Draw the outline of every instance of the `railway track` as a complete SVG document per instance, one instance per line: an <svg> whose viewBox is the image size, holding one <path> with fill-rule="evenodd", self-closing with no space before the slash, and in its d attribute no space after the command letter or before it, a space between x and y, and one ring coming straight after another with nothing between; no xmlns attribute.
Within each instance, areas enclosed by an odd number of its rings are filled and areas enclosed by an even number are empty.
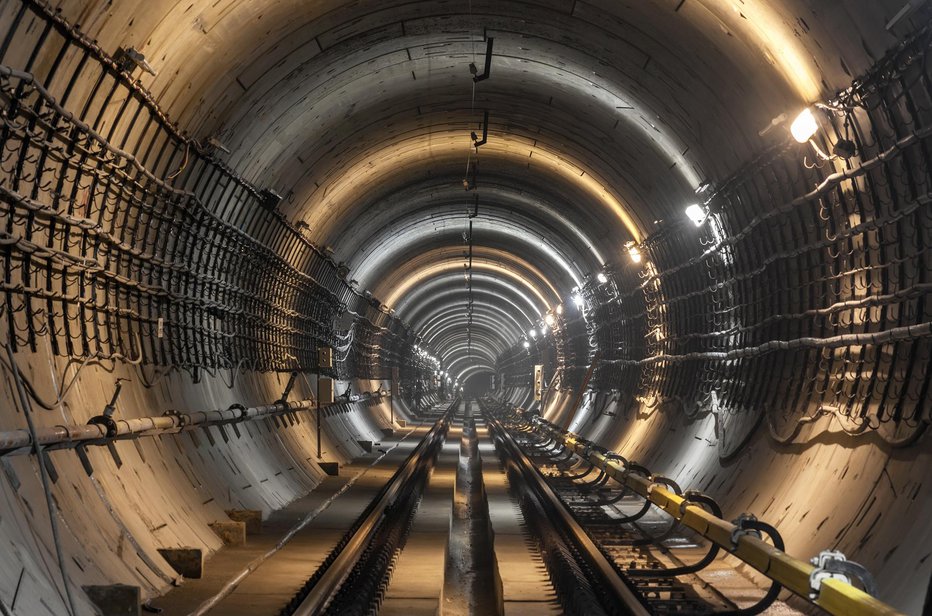
<svg viewBox="0 0 932 616"><path fill-rule="evenodd" d="M765 594L760 601L750 601L742 606L724 596L695 574L713 561L719 552L713 545L692 564L681 563L674 551L702 552L697 538L656 515L623 488L611 486L607 476L529 429L517 420L509 422L496 418L491 407L485 406L504 463L513 466L528 490L541 490L540 505L532 503L524 507L525 517L533 524L564 611L568 614L619 614L748 616L765 612L776 600L776 592ZM558 531L554 520L569 518L574 530L561 544L549 545L549 535ZM781 605L780 614L797 614L795 610ZM705 503L717 514L722 514L709 498ZM745 587L749 586L747 579L741 579ZM655 476L655 481L666 481Z"/></svg>
<svg viewBox="0 0 932 616"><path fill-rule="evenodd" d="M319 614L342 616L362 615L377 612L387 587L393 564L404 546L421 497L439 453L446 439L454 412L460 404L457 400L446 408L425 437L370 503L316 571L281 612L279 616L309 616Z"/></svg>
<svg viewBox="0 0 932 616"><path fill-rule="evenodd" d="M747 512L728 522L714 498L694 490L682 490L676 482L548 422L501 403L485 401L482 408L502 448L503 463L518 466L527 486L541 485L552 498L552 510L524 507L530 524L540 525L537 531L561 602L567 613L596 613L591 596L603 601L599 607L606 613L640 613L678 615L752 616L758 614L781 615L827 613L842 616L899 615L897 611L872 596L873 580L865 569L836 552L823 552L810 564L785 554L783 541L777 529ZM587 561L597 561L593 553L599 553L636 599L619 608L608 600L605 586L596 586L581 608L576 601L585 583L611 578L600 566L595 577L584 568ZM554 517L569 517L584 531L575 560L554 557L545 536ZM778 599L782 590L792 591L793 606ZM572 583L561 583L560 575L573 577ZM726 553L736 558L719 558Z"/></svg>
<svg viewBox="0 0 932 616"><path fill-rule="evenodd" d="M432 427L352 523L319 566L281 610L279 616L398 614L406 616L527 614L701 616L793 615L802 613L778 600L781 585L773 576L753 578L735 567L735 560L719 558L724 551L743 554L747 542L777 558L783 546L776 529L748 515L728 524L714 500L696 492L683 492L675 482L614 454L585 443L539 419L531 420L505 406L487 401L477 404L457 400L437 410ZM711 525L729 529L731 544L725 548L682 521L688 507L690 515L707 515ZM833 614L894 614L874 607L881 604L869 597L853 604L865 609L829 609ZM652 493L662 488L679 499L679 516L671 514L673 498L658 502ZM489 501L484 477L496 481L495 501ZM495 534L510 525L521 531L500 537ZM497 455L498 464L481 455L482 448ZM643 479L647 487L639 490L633 477ZM608 462L622 464L621 477ZM860 591L849 585L853 598ZM811 604L806 613L819 610Z"/></svg>

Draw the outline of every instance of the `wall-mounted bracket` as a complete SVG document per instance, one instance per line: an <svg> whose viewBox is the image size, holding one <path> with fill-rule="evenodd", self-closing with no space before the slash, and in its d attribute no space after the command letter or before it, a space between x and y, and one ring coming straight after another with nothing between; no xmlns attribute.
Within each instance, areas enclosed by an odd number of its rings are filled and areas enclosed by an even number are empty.
<svg viewBox="0 0 932 616"><path fill-rule="evenodd" d="M476 68L474 64L470 64L470 69L473 74L473 81L476 83L486 80L490 77L492 54L494 38L488 36L487 41L487 45L485 61L484 72L480 75L476 75Z"/></svg>

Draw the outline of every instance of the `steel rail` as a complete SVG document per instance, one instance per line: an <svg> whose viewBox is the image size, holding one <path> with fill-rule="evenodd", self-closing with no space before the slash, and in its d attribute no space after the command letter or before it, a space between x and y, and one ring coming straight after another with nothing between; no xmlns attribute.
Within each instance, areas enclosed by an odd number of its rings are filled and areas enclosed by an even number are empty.
<svg viewBox="0 0 932 616"><path fill-rule="evenodd" d="M751 534L741 532L739 527L710 513L699 506L686 500L663 485L636 473L629 473L621 462L610 458L611 452L604 453L593 448L590 443L578 435L564 431L542 418L536 417L529 421L541 435L555 438L611 477L665 512L687 527L726 550L770 579L777 582L797 595L836 616L904 616L901 612L854 586L839 579L823 579L817 593L813 598L810 577L817 567L789 555Z"/></svg>
<svg viewBox="0 0 932 616"><path fill-rule="evenodd" d="M380 525L387 510L404 490L419 467L437 451L444 440L453 411L460 402L456 398L446 409L443 415L435 424L362 514L351 530L351 535L338 548L339 552L332 560L328 558L321 567L327 567L324 571L315 575L312 586L306 590L306 595L296 607L282 611L293 616L310 616L323 613L331 599L335 596L360 559Z"/></svg>
<svg viewBox="0 0 932 616"><path fill-rule="evenodd" d="M293 402L281 402L248 408L236 405L220 410L196 411L185 413L169 412L163 415L124 419L113 419L117 430L109 436L107 427L100 424L78 424L36 427L36 443L43 450L69 449L84 445L104 444L114 441L176 433L197 429L286 416L296 412L314 411L316 407L312 399ZM26 428L0 432L0 457L11 455L27 455L33 452L33 442L28 430ZM353 402L383 397L378 393L358 396ZM322 405L321 410L346 403L342 402Z"/></svg>
<svg viewBox="0 0 932 616"><path fill-rule="evenodd" d="M619 574L614 565L610 563L602 552L570 512L551 486L544 479L533 463L516 443L511 435L498 419L486 412L485 417L492 432L506 447L509 463L514 465L526 482L527 489L553 506L548 508L557 515L548 522L559 524L577 544L588 563L600 576L605 589L611 591L619 603L633 616L649 616L650 612L635 592Z"/></svg>

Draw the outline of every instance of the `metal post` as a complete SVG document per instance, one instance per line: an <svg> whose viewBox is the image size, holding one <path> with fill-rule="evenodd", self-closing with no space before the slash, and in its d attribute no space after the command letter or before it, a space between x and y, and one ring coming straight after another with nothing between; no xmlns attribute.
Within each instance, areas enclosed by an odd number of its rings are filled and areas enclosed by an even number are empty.
<svg viewBox="0 0 932 616"><path fill-rule="evenodd" d="M392 427L394 427L395 420L394 419L394 394L395 388L394 383L394 379L390 379L390 422Z"/></svg>

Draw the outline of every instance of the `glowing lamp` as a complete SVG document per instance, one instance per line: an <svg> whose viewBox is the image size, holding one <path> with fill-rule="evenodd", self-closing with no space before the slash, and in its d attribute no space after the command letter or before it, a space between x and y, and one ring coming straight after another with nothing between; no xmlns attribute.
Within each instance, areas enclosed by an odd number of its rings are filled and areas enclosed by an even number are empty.
<svg viewBox="0 0 932 616"><path fill-rule="evenodd" d="M601 272L597 275L597 279L599 283L604 284L608 282L608 279L606 275L602 272Z"/></svg>
<svg viewBox="0 0 932 616"><path fill-rule="evenodd" d="M708 213L704 207L698 204L691 204L685 210L686 216L698 227L704 223Z"/></svg>
<svg viewBox="0 0 932 616"><path fill-rule="evenodd" d="M805 143L810 140L817 131L819 127L817 120L810 108L806 108L793 120L790 129L792 135L797 142L801 143Z"/></svg>

